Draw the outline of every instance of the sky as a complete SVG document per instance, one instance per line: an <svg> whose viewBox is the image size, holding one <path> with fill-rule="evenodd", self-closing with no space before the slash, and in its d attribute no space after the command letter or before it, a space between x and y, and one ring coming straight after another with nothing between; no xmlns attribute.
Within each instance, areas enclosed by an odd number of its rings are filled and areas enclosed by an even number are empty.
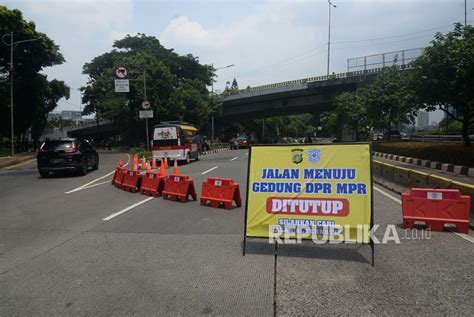
<svg viewBox="0 0 474 317"><path fill-rule="evenodd" d="M70 100L60 100L57 110L80 110L80 93L77 89L86 84L88 77L82 74L82 66L95 57L111 50L113 42L129 34L143 33L158 38L163 45L182 55L190 53L198 57L202 64L213 64L216 69L230 65L235 66L218 70L214 90L223 90L227 82L236 78L241 88L316 76L325 75L327 70L328 16L328 0L296 1L272 0L265 1L185 0L171 1L137 0L3 0L4 6L21 10L26 20L35 22L37 30L45 33L58 44L66 60L64 64L44 69L49 79L64 80L71 88ZM330 0L337 6L331 10L331 38L330 73L347 72L347 60L356 57L428 46L436 32L449 32L454 22L464 22L464 0ZM467 21L474 21L474 0L467 0ZM440 121L441 114L431 114L430 121Z"/></svg>

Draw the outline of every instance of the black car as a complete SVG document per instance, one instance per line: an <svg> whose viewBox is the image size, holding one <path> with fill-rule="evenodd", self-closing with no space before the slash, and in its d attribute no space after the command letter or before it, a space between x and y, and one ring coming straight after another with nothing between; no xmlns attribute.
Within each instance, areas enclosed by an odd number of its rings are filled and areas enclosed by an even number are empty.
<svg viewBox="0 0 474 317"><path fill-rule="evenodd" d="M99 157L97 152L87 141L75 138L68 138L66 139L62 139L48 140L43 143L38 153L37 158L38 171L42 177L48 177L50 172L68 171L72 171L76 172L80 175L86 175L88 168L92 168L94 170L98 170L99 161Z"/></svg>

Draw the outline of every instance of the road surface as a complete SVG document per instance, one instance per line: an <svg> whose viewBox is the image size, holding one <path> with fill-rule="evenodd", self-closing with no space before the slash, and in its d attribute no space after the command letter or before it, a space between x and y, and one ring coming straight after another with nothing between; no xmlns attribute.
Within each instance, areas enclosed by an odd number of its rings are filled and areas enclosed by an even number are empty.
<svg viewBox="0 0 474 317"><path fill-rule="evenodd" d="M130 158L123 152L100 152L101 168L82 177L60 176L45 179L40 178L32 162L0 173L0 316L27 315L43 316L66 315L245 315L251 316L353 314L359 315L474 314L474 265L474 237L447 232L432 232L430 237L402 229L400 197L376 186L374 194L375 222L381 225L375 235L381 240L388 224L394 224L401 242L375 245L375 268L370 265L370 247L366 245L315 245L311 243L278 246L276 257L273 246L265 240L251 240L247 255L242 257L241 248L244 220L244 207L227 210L200 206L198 202L178 203L122 191L110 185L111 173L120 159L126 163ZM199 194L202 181L210 176L231 177L241 185L241 192L245 202L247 162L248 157L246 149L213 154L189 165L180 166L180 172L193 177Z"/></svg>

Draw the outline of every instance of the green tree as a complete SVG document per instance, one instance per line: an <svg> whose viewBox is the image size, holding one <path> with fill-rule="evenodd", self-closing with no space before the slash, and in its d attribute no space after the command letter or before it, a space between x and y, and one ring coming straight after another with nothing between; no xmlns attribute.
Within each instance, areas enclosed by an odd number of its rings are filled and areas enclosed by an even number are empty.
<svg viewBox="0 0 474 317"><path fill-rule="evenodd" d="M332 124L341 125L340 123L346 124L354 133L356 142L357 141L367 140L372 129L373 124L369 116L367 106L367 90L363 89L360 89L354 92L344 92L335 98L335 113L336 117Z"/></svg>
<svg viewBox="0 0 474 317"><path fill-rule="evenodd" d="M138 114L144 97L144 78L146 78L146 90L147 98L151 103L156 117L150 121L151 125L160 121L171 120L181 120L188 121L200 127L208 122L210 116L220 112L220 104L215 97L210 96L206 86L211 84L212 67L208 65L201 65L198 58L190 54L181 56L162 46L157 38L138 33L135 37L128 35L124 38L114 42L113 50L96 57L90 62L85 64L82 72L90 77L86 85L83 89L84 115L95 113L96 117L111 120L119 127L125 141L130 144L138 143L144 137L143 132L144 120L140 120ZM128 67L130 80L130 93L114 93L114 73L117 66Z"/></svg>
<svg viewBox="0 0 474 317"><path fill-rule="evenodd" d="M232 82L231 89L231 90L236 91L240 90L239 89L239 86L237 81L235 77Z"/></svg>
<svg viewBox="0 0 474 317"><path fill-rule="evenodd" d="M366 104L366 112L369 117L373 127L377 129L383 129L387 131L397 128L402 124L409 124L414 120L419 107L418 99L412 86L412 73L408 70L405 71L399 70L395 67L391 67L383 70L377 77L374 83L366 87L363 91L362 102Z"/></svg>
<svg viewBox="0 0 474 317"><path fill-rule="evenodd" d="M54 80L48 81L47 76L40 73L44 68L64 63L64 59L59 51L59 47L45 34L37 31L34 22L24 20L20 10L11 10L4 6L0 6L0 35L6 35L4 39L6 43L11 43L9 33L13 32L14 42L31 39L38 39L35 41L23 43L14 51L13 75L14 79L14 109L15 133L18 141L26 142L29 135L36 143L47 123L47 114L55 108L59 99L64 97L69 98L69 89L63 81ZM10 47L0 42L0 93L0 136L10 136L10 81L9 77L10 65Z"/></svg>
<svg viewBox="0 0 474 317"><path fill-rule="evenodd" d="M416 88L422 104L421 106L430 111L434 110L438 108L445 112L452 119L463 124L461 131L465 145L469 146L471 142L469 138L469 127L474 124L474 31L472 26L463 27L460 23L456 23L453 31L446 34L437 33L430 46L425 49L423 54L414 63L416 75L413 84Z"/></svg>

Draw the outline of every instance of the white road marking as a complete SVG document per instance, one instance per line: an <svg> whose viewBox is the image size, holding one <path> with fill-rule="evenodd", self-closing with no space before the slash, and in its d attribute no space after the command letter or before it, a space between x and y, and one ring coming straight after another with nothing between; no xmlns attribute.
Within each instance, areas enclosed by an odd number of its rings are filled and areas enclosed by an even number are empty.
<svg viewBox="0 0 474 317"><path fill-rule="evenodd" d="M474 237L470 236L467 234L465 234L454 232L455 234L468 241L472 243L474 243Z"/></svg>
<svg viewBox="0 0 474 317"><path fill-rule="evenodd" d="M400 204L401 204L401 199L400 199L396 197L391 195L377 187L374 186L374 189L381 194L394 201Z"/></svg>
<svg viewBox="0 0 474 317"><path fill-rule="evenodd" d="M204 173L200 173L203 175L208 173L218 168L218 166L216 166L208 170L203 172Z"/></svg>
<svg viewBox="0 0 474 317"><path fill-rule="evenodd" d="M240 157L235 157L231 159L229 160L232 161L233 161L239 158Z"/></svg>
<svg viewBox="0 0 474 317"><path fill-rule="evenodd" d="M101 185L105 184L109 184L112 182L108 180L109 181L106 181L90 185L90 186L83 187L82 189L86 189Z"/></svg>
<svg viewBox="0 0 474 317"><path fill-rule="evenodd" d="M107 177L113 174L114 174L115 170L105 175L95 179L87 183L69 191L65 192L65 194L68 194L79 191L83 189L88 188L88 186L96 182L97 181ZM128 165L130 161L130 155L127 153L128 160L126 164L123 165L124 167Z"/></svg>
<svg viewBox="0 0 474 317"><path fill-rule="evenodd" d="M153 197L149 197L132 205L115 213L114 213L107 217L101 220L106 221L107 221L116 217L131 210L132 209L149 201L155 198Z"/></svg>
<svg viewBox="0 0 474 317"><path fill-rule="evenodd" d="M374 187L375 190L383 195L400 204L401 204L401 200L396 197L389 194L376 187ZM453 233L462 238L472 243L474 243L474 237L471 236L467 234L457 233L458 232L453 232Z"/></svg>

